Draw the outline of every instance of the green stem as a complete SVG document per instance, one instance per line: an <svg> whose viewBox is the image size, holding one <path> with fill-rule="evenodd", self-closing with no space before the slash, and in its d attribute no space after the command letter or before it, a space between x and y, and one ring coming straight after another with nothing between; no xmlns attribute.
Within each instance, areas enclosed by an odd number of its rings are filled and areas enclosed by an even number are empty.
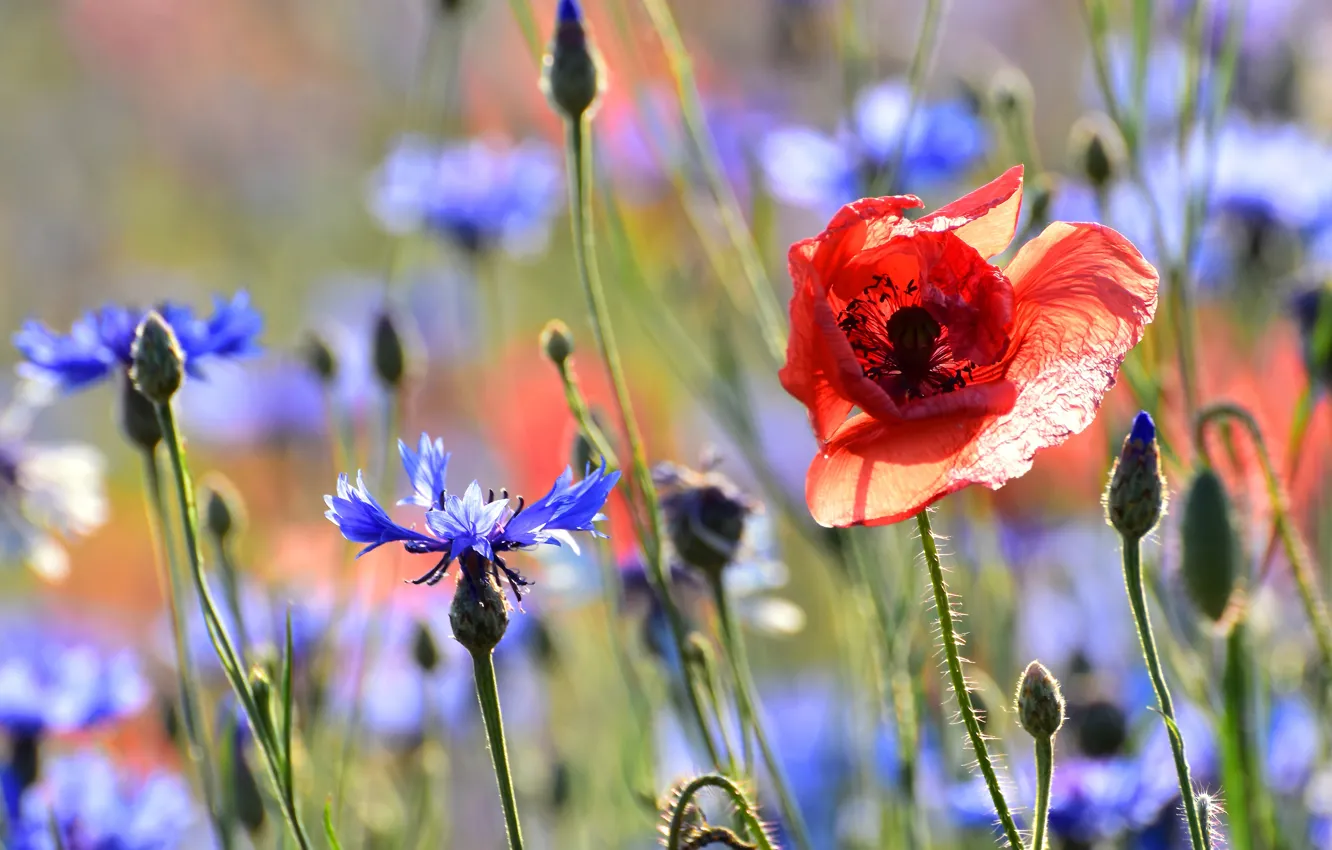
<svg viewBox="0 0 1332 850"><path fill-rule="evenodd" d="M1033 825L1032 850L1045 850L1047 825L1050 801L1050 795L1053 773L1053 737L1036 737L1035 742L1035 756L1037 775L1037 794Z"/></svg>
<svg viewBox="0 0 1332 850"><path fill-rule="evenodd" d="M1210 465L1204 438L1206 426L1213 421L1230 418L1240 422L1248 432L1256 448L1266 482L1274 523L1291 567L1298 591L1315 636L1324 668L1332 667L1332 621L1317 585L1313 566L1293 524L1279 478L1257 421L1245 408L1232 404L1218 404L1207 407L1199 413L1195 425L1195 444L1204 461Z"/></svg>
<svg viewBox="0 0 1332 850"><path fill-rule="evenodd" d="M185 545L202 613L223 668L246 714L265 758L266 766L284 816L300 850L309 850L310 845L296 807L294 792L289 783L290 751L282 752L278 741L272 737L268 724L259 722L261 708L257 704L241 664L241 659L219 614L204 574L199 538L199 524L191 477L186 466L183 442L170 402L155 405L160 428L170 456L174 476L178 507L185 538Z"/></svg>
<svg viewBox="0 0 1332 850"><path fill-rule="evenodd" d="M1251 680L1244 622L1233 625L1227 640L1222 686L1224 706L1224 730L1222 754L1223 780L1228 805L1229 837L1233 850L1250 850L1253 846L1253 825L1257 790L1250 784L1252 759L1249 729L1249 712Z"/></svg>
<svg viewBox="0 0 1332 850"><path fill-rule="evenodd" d="M938 41L938 33L944 5L943 0L927 0L911 63L908 72L910 92L905 120L889 160L888 168L881 181L882 188L889 193L895 191L896 179L905 155L910 136L910 130L930 68Z"/></svg>
<svg viewBox="0 0 1332 850"><path fill-rule="evenodd" d="M745 724L751 729L771 779L796 847L810 848L814 846L798 805L791 791L784 770L769 741L760 713L743 637L732 614L720 571L709 576L724 646L732 670L738 705L742 719L742 735Z"/></svg>
<svg viewBox="0 0 1332 850"><path fill-rule="evenodd" d="M188 639L188 634L181 603L183 591L179 565L162 488L160 470L155 451L143 451L144 486L160 586L168 606L176 663L177 684L186 743L187 756L199 774L206 804L223 848L232 847L231 830L222 815L221 793L218 786L210 738L200 716L201 692Z"/></svg>
<svg viewBox="0 0 1332 850"><path fill-rule="evenodd" d="M707 774L694 778L685 785L675 799L667 831L666 847L671 850L683 847L686 814L691 810L690 801L705 788L717 788L725 793L752 833L759 850L774 850L772 843L752 804L736 784L722 774Z"/></svg>
<svg viewBox="0 0 1332 850"><path fill-rule="evenodd" d="M651 474L643 441L633 409L595 256L595 246L591 198L592 181L591 152L585 138L587 117L567 121L567 151L569 188L575 262L588 304L594 334L602 360L610 378L624 433L630 449L633 477L646 519L646 535L642 542L648 566L647 574L665 609L675 644L681 658L688 658L688 643L685 623L670 592L670 577L665 567L664 534L658 496ZM693 718L713 765L720 767L721 761L695 688L687 682L685 690ZM693 674L686 663L683 674L689 678Z"/></svg>
<svg viewBox="0 0 1332 850"><path fill-rule="evenodd" d="M929 570L940 630L952 687L979 767L988 787L997 815L1011 850L1026 850L1005 799L990 756L984 735L971 700L961 662L953 619L953 612L927 510L923 509L916 516L925 558Z"/></svg>
<svg viewBox="0 0 1332 850"><path fill-rule="evenodd" d="M505 818L509 850L522 850L523 844L514 790L510 770L492 653L478 651L472 653L476 689L480 705Z"/></svg>
<svg viewBox="0 0 1332 850"><path fill-rule="evenodd" d="M1204 850L1205 845L1183 739L1178 729L1173 704L1161 665L1147 610L1141 564L1141 539L1124 537L1122 541L1124 571L1126 587L1147 667L1158 702L1159 709L1165 721L1175 763L1186 818L1194 850Z"/></svg>
<svg viewBox="0 0 1332 850"><path fill-rule="evenodd" d="M243 665L250 656L248 649L248 635L243 610L236 566L228 545L224 540L218 539L215 544L220 567L218 571L222 579L223 587L236 629L237 650Z"/></svg>

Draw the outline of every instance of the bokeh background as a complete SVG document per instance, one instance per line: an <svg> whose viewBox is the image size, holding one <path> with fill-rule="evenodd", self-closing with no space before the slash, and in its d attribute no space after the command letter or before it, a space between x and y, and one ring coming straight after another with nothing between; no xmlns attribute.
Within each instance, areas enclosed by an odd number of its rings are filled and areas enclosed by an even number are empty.
<svg viewBox="0 0 1332 850"><path fill-rule="evenodd" d="M14 0L0 9L0 327L36 318L60 328L101 303L208 302L244 289L265 318L261 357L218 364L185 388L179 406L195 475L224 474L249 517L229 540L255 645L274 642L288 604L306 643L303 778L309 822L335 796L344 847L497 847L503 832L467 661L444 621L453 585L406 587L425 565L387 548L354 563L322 505L340 472L395 475L371 350L374 321L387 303L416 355L394 436L439 435L453 454L451 478L539 496L573 456L575 427L537 334L554 317L572 327L582 387L601 416L615 421L574 270L565 197L562 125L536 86L540 70L511 3L413 0ZM786 246L819 230L839 205L863 195L911 191L933 209L1020 161L1027 166L1026 238L1048 220L1101 220L1126 234L1164 270L1184 243L1186 190L1206 172L1211 191L1183 269L1194 297L1200 398L1245 403L1260 421L1323 584L1332 550L1332 413L1297 298L1323 284L1332 256L1332 10L1319 0L1109 3L1111 87L1143 116L1126 165L1092 68L1085 4L1071 0L958 0L940 5L880 0L680 0L673 4L726 182L784 305ZM819 847L990 847L989 821L936 670L925 577L905 529L874 532L874 600L847 581L803 508L803 474L816 449L801 406L783 393L754 327L754 307L717 198L685 129L668 54L645 6L631 0L586 0L609 84L595 123L601 261L653 462L714 463L767 508L750 521L744 558L731 570L767 715ZM24 763L32 716L95 702L42 725L33 781L5 785L11 819L44 794L77 815L70 848L205 847L212 839L175 743L173 658L143 500L140 459L117 430L114 386L31 406L9 372L1 474L51 448L49 475L86 502L58 554L7 528L0 649L0 722L8 723L11 767ZM1169 329L1157 322L1093 425L998 493L971 489L945 501L936 520L965 609L973 676L1015 780L1015 800L1030 808L1030 747L1006 708L1012 680L1035 657L1063 680L1071 714L1057 761L1055 847L1183 847L1170 765L1122 590L1117 538L1102 520L1099 493L1134 412L1150 406L1168 443L1166 477L1178 495L1194 462ZM501 684L529 847L652 847L658 797L704 764L675 721L658 614L644 586L630 526L613 503L610 547L576 558L564 549L521 561L536 584L501 651ZM1332 847L1332 777L1327 760L1327 682L1281 552L1267 552L1271 512L1253 448L1238 436L1224 464L1249 560L1242 583L1253 680L1248 699L1261 817L1250 847ZM1222 638L1192 608L1178 578L1178 524L1170 517L1148 545L1157 621L1200 784L1222 791ZM254 761L234 722L201 625L194 637L220 747ZM239 846L279 847L282 824L258 773ZM1228 105L1190 131L1181 117L1226 84L1216 72L1228 32L1239 40ZM0 476L7 525L40 519L13 473ZM322 382L306 356L311 331L329 343L339 371ZM718 394L743 401L754 426L743 440L718 409ZM1133 90L1134 19L1150 22L1141 92ZM712 613L686 578L685 607L706 633ZM556 4L534 0L529 8L544 44ZM882 646L871 618L888 616L900 641ZM911 70L924 42L918 97L912 106ZM911 707L915 742L899 734L904 703ZM932 39L919 38L930 9L939 11ZM610 588L597 560L622 568ZM1088 160L1092 133L1109 156Z"/></svg>

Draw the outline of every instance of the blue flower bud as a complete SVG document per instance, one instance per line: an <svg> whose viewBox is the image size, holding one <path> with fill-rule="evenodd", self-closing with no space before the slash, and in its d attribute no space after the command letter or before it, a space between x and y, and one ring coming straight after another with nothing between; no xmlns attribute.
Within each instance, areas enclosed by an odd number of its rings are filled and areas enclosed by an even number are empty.
<svg viewBox="0 0 1332 850"><path fill-rule="evenodd" d="M1015 700L1020 724L1034 739L1052 738L1063 724L1065 713L1065 702L1058 683L1049 670L1037 661L1032 661L1019 681Z"/></svg>
<svg viewBox="0 0 1332 850"><path fill-rule="evenodd" d="M540 346L545 356L555 365L560 366L573 354L574 346L571 332L565 323L557 319L553 319L546 324L540 335Z"/></svg>
<svg viewBox="0 0 1332 850"><path fill-rule="evenodd" d="M219 474L211 474L201 487L201 500L203 504L207 530L212 537L221 544L244 520L244 507L240 494L231 482Z"/></svg>
<svg viewBox="0 0 1332 850"><path fill-rule="evenodd" d="M317 333L310 331L301 349L302 358L312 373L318 377L322 384L331 384L337 378L337 360L332 350L325 339Z"/></svg>
<svg viewBox="0 0 1332 850"><path fill-rule="evenodd" d="M1155 528L1165 509L1165 483L1160 468L1155 426L1149 414L1144 411L1139 413L1114 465L1104 502L1108 523L1127 540L1140 540Z"/></svg>
<svg viewBox="0 0 1332 850"><path fill-rule="evenodd" d="M557 12L555 30L543 63L542 88L553 107L568 119L576 121L593 108L602 90L600 63L587 36L580 7L577 0L560 0Z"/></svg>
<svg viewBox="0 0 1332 850"><path fill-rule="evenodd" d="M480 566L470 565L464 567L464 574L457 583L450 610L450 621L455 639L473 655L490 653L503 637L509 624L511 608L509 601L498 585L486 563Z"/></svg>
<svg viewBox="0 0 1332 850"><path fill-rule="evenodd" d="M122 373L121 390L117 408L117 421L123 434L132 445L145 452L152 452L162 439L162 433L153 403L137 390L131 377L126 373Z"/></svg>
<svg viewBox="0 0 1332 850"><path fill-rule="evenodd" d="M157 311L150 311L138 325L132 349L132 361L130 376L137 390L147 399L158 404L167 403L178 390L183 380L184 370L184 355L173 329Z"/></svg>

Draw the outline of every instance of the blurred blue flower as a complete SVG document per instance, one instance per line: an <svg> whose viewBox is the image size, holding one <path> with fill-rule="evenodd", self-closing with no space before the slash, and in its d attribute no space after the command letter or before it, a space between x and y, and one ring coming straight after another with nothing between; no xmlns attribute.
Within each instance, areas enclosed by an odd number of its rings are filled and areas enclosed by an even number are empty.
<svg viewBox="0 0 1332 850"><path fill-rule="evenodd" d="M1273 790L1283 794L1299 794L1305 787L1314 773L1323 741L1320 719L1308 700L1298 693L1288 693L1274 697L1267 726L1268 731L1260 749L1266 756L1264 768L1266 781Z"/></svg>
<svg viewBox="0 0 1332 850"><path fill-rule="evenodd" d="M1147 135L1156 136L1172 132L1178 127L1187 63L1187 54L1183 45L1174 40L1158 39L1148 52L1144 82L1144 115ZM1112 37L1107 44L1106 57L1110 86L1120 107L1126 112L1131 110L1133 102L1133 82L1134 50L1131 38ZM1107 111L1093 64L1093 59L1089 56L1083 85L1087 102ZM1209 83L1205 78L1201 83L1205 86Z"/></svg>
<svg viewBox="0 0 1332 850"><path fill-rule="evenodd" d="M41 780L25 792L11 826L12 850L56 850L51 831L52 822L59 826L61 845L67 850L171 850L175 848L204 848L214 846L202 809L192 799L189 784L180 776L160 772L144 777L130 776L97 752L85 752L49 760L44 766Z"/></svg>
<svg viewBox="0 0 1332 850"><path fill-rule="evenodd" d="M290 598L278 590L265 587L257 583L243 581L239 588L241 619L244 624L244 645L255 648L264 647L277 650L285 643L287 611L291 615L294 661L299 667L332 626L332 603L323 595L306 591ZM221 667L201 610L198 606L191 606L186 613L186 636L194 663L204 669L220 674ZM210 580L210 590L222 621L234 641L242 639L230 601L218 582ZM156 639L158 650L168 664L175 664L175 651L169 618L164 615L157 627Z"/></svg>
<svg viewBox="0 0 1332 850"><path fill-rule="evenodd" d="M306 365L289 358L267 358L259 362L241 367L211 369L208 382L187 382L180 392L180 417L191 437L216 444L247 445L280 443L325 434L328 423L325 393L317 378Z"/></svg>
<svg viewBox="0 0 1332 850"><path fill-rule="evenodd" d="M13 337L14 344L26 360L17 367L21 376L50 383L65 391L78 390L104 379L118 367L127 368L132 364L132 348L135 332L146 311L119 305L107 305L82 317L73 324L69 333L62 334L35 320L28 320ZM157 308L174 330L185 357L186 370L194 377L202 377L201 366L211 359L229 359L251 355L259 351L256 339L262 328L262 318L250 305L247 293L239 292L229 301L215 296L213 315L206 320L195 316L191 308L167 302Z"/></svg>
<svg viewBox="0 0 1332 850"><path fill-rule="evenodd" d="M509 148L499 148L481 140L435 145L422 138L410 136L400 140L373 177L369 200L371 210L389 231L399 233L425 229L450 238L467 251L482 251L500 245L511 251L521 251L527 244L543 242L550 219L560 207L562 182L558 154L546 144L530 140Z"/></svg>
<svg viewBox="0 0 1332 850"><path fill-rule="evenodd" d="M405 502L432 501L424 516L430 536L395 523L366 487L360 471L354 488L345 474L340 475L336 495L326 496L327 516L349 541L367 544L360 555L391 542L402 542L406 550L414 554L439 554L439 562L413 583L436 585L454 560L461 560L470 552L490 563L496 574L502 570L516 594L528 582L505 564L501 553L547 544L562 545L579 550L571 532L581 531L604 537L594 524L605 518L601 510L620 473L607 471L604 462L599 469L589 469L582 481L574 483L571 469L566 468L546 495L528 505L519 496L516 509L509 506L509 494L483 496L479 483L474 480L461 497L447 492L443 485L448 458L441 443L423 434L417 451L398 441L404 467L415 491ZM439 487L432 495L421 495L420 486Z"/></svg>
<svg viewBox="0 0 1332 850"><path fill-rule="evenodd" d="M786 203L828 213L872 190L900 146L903 160L895 182L914 191L931 190L958 178L979 162L988 148L989 137L981 118L961 99L918 102L914 115L910 115L910 87L895 79L861 93L851 120L831 135L806 126L786 126L767 133L760 146L759 159L770 192Z"/></svg>
<svg viewBox="0 0 1332 850"><path fill-rule="evenodd" d="M127 650L109 651L35 622L25 616L9 616L0 628L0 727L15 735L35 735L76 731L138 712L147 704L151 691L134 654Z"/></svg>

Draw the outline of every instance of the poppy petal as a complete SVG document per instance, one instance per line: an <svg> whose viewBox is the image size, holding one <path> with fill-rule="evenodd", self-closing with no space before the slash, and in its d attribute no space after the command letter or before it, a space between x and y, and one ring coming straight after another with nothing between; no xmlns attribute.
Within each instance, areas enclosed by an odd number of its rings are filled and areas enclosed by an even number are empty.
<svg viewBox="0 0 1332 850"><path fill-rule="evenodd" d="M1014 237L1022 200L1023 165L1015 165L994 180L917 221L917 226L928 230L951 230L987 260L1005 250Z"/></svg>

